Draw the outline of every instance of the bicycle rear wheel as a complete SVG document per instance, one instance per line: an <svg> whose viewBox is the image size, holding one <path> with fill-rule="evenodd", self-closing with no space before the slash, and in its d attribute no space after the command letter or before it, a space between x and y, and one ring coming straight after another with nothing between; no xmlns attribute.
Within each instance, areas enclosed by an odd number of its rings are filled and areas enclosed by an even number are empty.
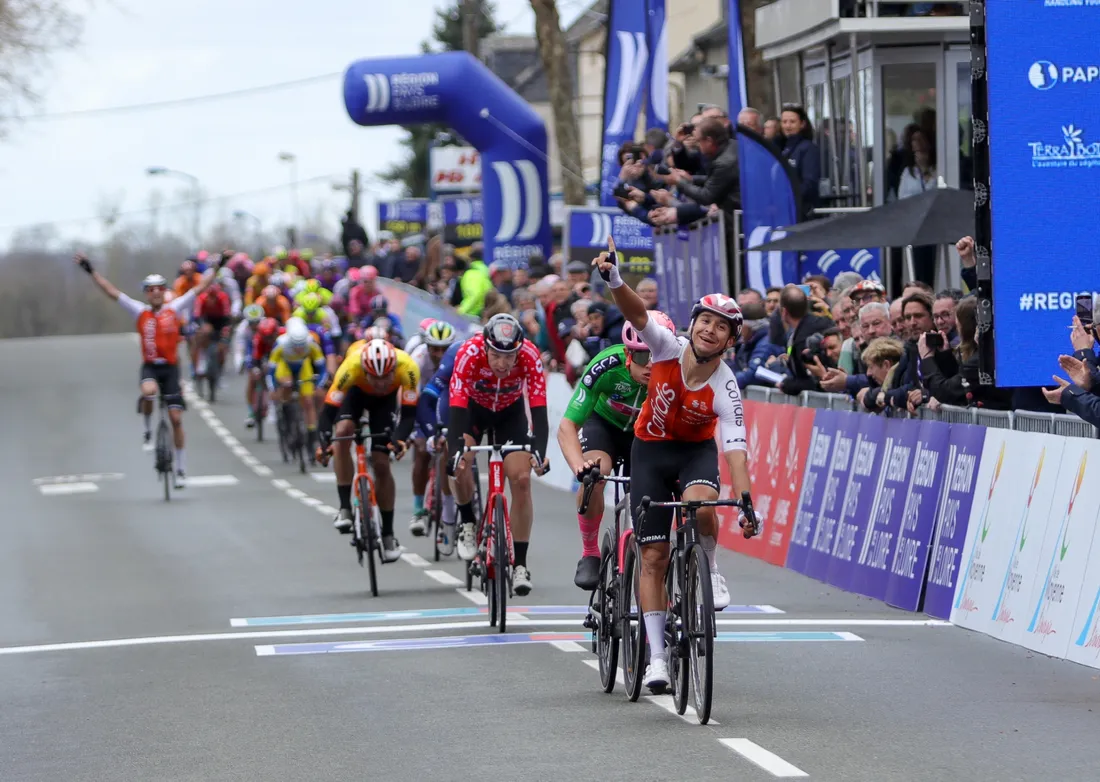
<svg viewBox="0 0 1100 782"><path fill-rule="evenodd" d="M360 477L356 488L359 498L357 511L360 515L359 527L361 535L366 546L366 554L368 561L368 569L371 592L374 597L378 597L376 550L379 548L378 543L375 539L375 530L373 522L373 515L375 510L370 501L370 489L366 477Z"/></svg>
<svg viewBox="0 0 1100 782"><path fill-rule="evenodd" d="M155 452L156 469L161 475L163 484L165 501L171 501L171 489L173 478L173 461L171 436L168 424L162 417L157 429Z"/></svg>
<svg viewBox="0 0 1100 782"><path fill-rule="evenodd" d="M616 609L617 597L616 593L617 581L616 565L617 557L615 542L610 533L605 533L601 547L601 557L600 580L597 588L596 599L599 604L599 614L596 627L593 632L599 663L599 671L604 692L610 694L615 688L619 649L613 633Z"/></svg>
<svg viewBox="0 0 1100 782"><path fill-rule="evenodd" d="M254 418L258 442L263 442L263 428L266 415L266 394L262 387L256 391L256 409L254 412L255 418Z"/></svg>
<svg viewBox="0 0 1100 782"><path fill-rule="evenodd" d="M646 632L639 601L640 551L633 534L626 543L623 570L619 578L623 599L621 604L622 640L622 669L627 696L631 702L637 701L641 693L646 657Z"/></svg>
<svg viewBox="0 0 1100 782"><path fill-rule="evenodd" d="M430 490L429 495L431 505L429 511L429 533L432 537L434 561L438 562L441 558L441 553L439 547L439 537L442 527L442 486L439 479L439 474L435 465L433 465L430 477Z"/></svg>
<svg viewBox="0 0 1100 782"><path fill-rule="evenodd" d="M707 724L710 718L713 686L713 655L715 632L715 619L709 563L706 554L698 544L691 548L687 559L685 593L683 597L683 632L687 642L689 655L683 662L686 666L690 661L691 679L694 696L694 705L700 724Z"/></svg>
<svg viewBox="0 0 1100 782"><path fill-rule="evenodd" d="M214 338L207 347L206 368L206 377L209 393L208 399L210 403L214 403L216 399L217 388L219 376L218 355L218 340Z"/></svg>

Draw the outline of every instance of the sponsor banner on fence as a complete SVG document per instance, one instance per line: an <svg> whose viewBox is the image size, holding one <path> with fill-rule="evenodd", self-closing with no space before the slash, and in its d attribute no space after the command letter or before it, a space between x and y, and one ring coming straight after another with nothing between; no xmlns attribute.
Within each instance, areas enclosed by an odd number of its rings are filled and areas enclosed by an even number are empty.
<svg viewBox="0 0 1100 782"><path fill-rule="evenodd" d="M574 490L577 484L566 463L557 440L558 424L564 417L573 390L562 373L553 372L547 376L547 411L550 431L546 455L551 465L550 471L544 476L535 476L536 479L546 484L562 490Z"/></svg>
<svg viewBox="0 0 1100 782"><path fill-rule="evenodd" d="M1055 492L1065 439L1057 436L997 429L987 429L977 492L979 500L972 509L964 558L968 565L958 588L951 617L952 622L1017 644L1021 642L1030 618L1028 602L1034 586L1047 522Z"/></svg>
<svg viewBox="0 0 1100 782"><path fill-rule="evenodd" d="M748 431L748 458L753 500L757 512L764 521L764 533L746 541L737 525L737 509L719 509L722 520L718 542L726 547L780 566L785 563L798 505L804 467L809 450L814 426L814 410L807 408L795 408L745 400L744 404ZM726 460L719 458L723 499L733 496Z"/></svg>
<svg viewBox="0 0 1100 782"><path fill-rule="evenodd" d="M919 425L900 419L886 419L881 449L881 461L874 490L874 499L856 544L856 551L851 560L851 575L845 589L881 600L885 599L892 573L900 566L905 573L914 567L907 559L897 560L903 549L901 537L902 519L907 510L908 492L917 457Z"/></svg>
<svg viewBox="0 0 1100 782"><path fill-rule="evenodd" d="M847 479L838 486L838 493L841 498L834 528L828 543L828 561L824 581L847 591L852 589L853 565L858 555L857 542L863 538L874 502L883 454L883 448L888 420L882 417L851 413L859 420L853 443ZM876 580L885 581L881 574L876 574Z"/></svg>
<svg viewBox="0 0 1100 782"><path fill-rule="evenodd" d="M846 479L854 428L858 423L855 414L829 410L816 410L811 442L804 472L795 524L788 550L786 567L806 575L811 562L811 555L818 536L822 511L836 504L837 485Z"/></svg>
<svg viewBox="0 0 1100 782"><path fill-rule="evenodd" d="M622 254L630 272L650 275L653 271L654 249L653 228L616 208L568 206L563 234L563 246L566 256L570 261L577 260L589 263L602 252L607 250L607 236L612 235L618 251Z"/></svg>
<svg viewBox="0 0 1100 782"><path fill-rule="evenodd" d="M378 222L379 230L392 232L397 238L423 233L428 229L429 219L430 202L426 199L403 199L395 201L378 203Z"/></svg>
<svg viewBox="0 0 1100 782"><path fill-rule="evenodd" d="M932 616L949 620L957 586L961 578L961 560L975 496L986 431L982 426L951 424L945 470L945 478L935 516L935 532L925 588L924 611Z"/></svg>
<svg viewBox="0 0 1100 782"><path fill-rule="evenodd" d="M379 278L376 283L389 302L389 311L396 314L400 319L407 337L415 333L416 325L425 318L432 318L446 321L454 326L463 339L473 334L479 329L479 324L476 320L460 314L452 308L443 305L424 291L402 283Z"/></svg>
<svg viewBox="0 0 1100 782"><path fill-rule="evenodd" d="M1063 658L1079 648L1075 642L1083 634L1075 626L1075 616L1080 615L1082 628L1091 623L1088 617L1093 611L1098 582L1086 578L1096 556L1091 556L1098 509L1100 505L1100 443L1080 438L1065 438L1061 464L1055 485L1054 499L1039 557L1039 564L1026 613L1018 618L1024 624L1023 645L1046 654ZM1100 662L1092 649L1093 661L1077 660L1100 668ZM1083 599L1089 602L1084 611L1079 607Z"/></svg>
<svg viewBox="0 0 1100 782"><path fill-rule="evenodd" d="M443 219L443 242L456 247L456 254L464 258L468 258L468 249L474 242L483 241L483 207L481 197L472 197L453 196L441 199Z"/></svg>
<svg viewBox="0 0 1100 782"><path fill-rule="evenodd" d="M671 229L658 229L654 231L654 250L660 309L670 315L679 328L688 326L692 305L705 294L729 291L724 221L722 212L712 217L704 218L686 227Z"/></svg>

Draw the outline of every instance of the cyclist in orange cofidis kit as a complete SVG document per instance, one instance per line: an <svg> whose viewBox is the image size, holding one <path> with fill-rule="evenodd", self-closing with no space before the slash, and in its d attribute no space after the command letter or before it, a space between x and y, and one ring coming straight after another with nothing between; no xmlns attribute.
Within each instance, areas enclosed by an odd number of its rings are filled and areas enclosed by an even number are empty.
<svg viewBox="0 0 1100 782"><path fill-rule="evenodd" d="M609 250L593 261L610 287L615 303L651 350L651 370L646 400L635 424L635 438L631 454L631 505L643 560L638 592L651 658L642 682L651 689L661 691L670 683L664 637L668 597L664 585L670 550L671 508L651 508L641 516L637 509L644 495L656 502L668 502L676 491L684 501L717 501L720 490L716 428L731 478L734 497L750 491L743 403L733 371L720 357L737 342L743 318L736 301L720 293L705 295L693 307L687 337L677 337L651 318L642 299L620 278L613 239L608 240ZM718 520L714 507L700 507L697 518L700 541L709 559L715 610L729 606L730 596L715 559ZM758 533L757 525L740 514L739 523L747 539Z"/></svg>

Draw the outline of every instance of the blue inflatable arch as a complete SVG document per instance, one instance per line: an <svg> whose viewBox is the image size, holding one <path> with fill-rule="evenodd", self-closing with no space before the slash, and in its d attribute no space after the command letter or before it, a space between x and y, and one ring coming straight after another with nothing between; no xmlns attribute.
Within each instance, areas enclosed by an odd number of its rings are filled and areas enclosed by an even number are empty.
<svg viewBox="0 0 1100 782"><path fill-rule="evenodd" d="M349 66L345 74L344 95L346 108L352 120L361 126L406 125L434 122L446 123L481 152L485 262L500 261L512 265L523 264L531 254L551 255L547 163L547 137L545 125L533 109L480 61L464 51L437 54L400 58L362 59Z"/></svg>

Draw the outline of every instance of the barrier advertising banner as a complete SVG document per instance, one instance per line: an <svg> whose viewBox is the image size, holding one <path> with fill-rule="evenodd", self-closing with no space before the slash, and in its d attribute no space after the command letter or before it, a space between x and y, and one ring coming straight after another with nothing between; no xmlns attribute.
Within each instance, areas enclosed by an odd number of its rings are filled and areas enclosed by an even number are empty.
<svg viewBox="0 0 1100 782"><path fill-rule="evenodd" d="M607 236L612 235L618 251L622 253L631 273L650 274L654 270L654 245L653 228L616 208L568 206L563 232L563 250L570 261L578 260L590 263L602 252L607 250Z"/></svg>
<svg viewBox="0 0 1100 782"><path fill-rule="evenodd" d="M683 228L654 228L654 250L660 309L667 313L680 328L686 326L690 319L690 312L694 302L708 293L729 291L724 216L720 213L712 217L705 218Z"/></svg>
<svg viewBox="0 0 1100 782"><path fill-rule="evenodd" d="M1042 653L1063 658L1067 656L1074 640L1074 621L1081 597L1093 598L1097 582L1086 579L1100 499L1100 443L1080 438L1065 438L1061 464L1055 483L1054 499L1040 550L1038 566L1026 612L1021 612L1017 621L1025 625L1021 644ZM1092 612L1090 605L1084 614Z"/></svg>
<svg viewBox="0 0 1100 782"><path fill-rule="evenodd" d="M908 508L908 490L918 456L919 427L901 419L886 419L884 423L881 463L874 492L874 499L857 543L856 552L851 561L851 575L845 589L881 600L885 599L891 575L898 565L894 550L900 551L902 519ZM902 561L903 570L913 568L910 562Z"/></svg>
<svg viewBox="0 0 1100 782"><path fill-rule="evenodd" d="M852 448L859 423L856 413L827 410L816 410L812 440L804 474L795 526L789 546L786 567L822 579L827 571L829 546L839 509L839 494L847 480Z"/></svg>
<svg viewBox="0 0 1100 782"><path fill-rule="evenodd" d="M1100 501L1095 496L1098 487L1097 476L1100 465L1093 466L1100 455L1093 446L1083 491L1091 495L1091 504L1088 497L1082 497L1074 506L1075 513L1067 534L1070 546L1083 545L1092 537L1091 549L1076 600L1076 609L1066 657L1081 664L1100 668L1100 588L1100 538L1087 530L1100 524L1100 515L1096 514L1100 506ZM1073 585L1069 578L1060 575L1052 577L1047 591L1056 597L1062 589L1066 589L1067 596L1073 596ZM1050 616L1052 611L1047 607L1048 620L1057 629L1058 616ZM1079 552L1074 552L1071 547L1066 553L1073 557L1079 556ZM1082 534L1076 539L1070 538L1079 528ZM1066 545L1064 541L1057 552L1060 557ZM1056 567L1062 567L1061 559Z"/></svg>
<svg viewBox="0 0 1100 782"><path fill-rule="evenodd" d="M814 410L807 408L795 408L750 401L744 401L746 420L748 427L748 457L753 499L757 513L764 521L764 533L749 540L745 539L736 523L737 515L734 509L719 509L721 518L719 541L723 546L780 566L785 563L798 504L804 467L809 450L814 426ZM733 496L726 460L719 459L723 499Z"/></svg>
<svg viewBox="0 0 1100 782"><path fill-rule="evenodd" d="M924 598L924 611L929 615L943 619L950 618L956 587L960 578L961 558L966 542L969 521L975 496L986 432L984 427L951 423L945 470L945 478L935 515L935 530Z"/></svg>
<svg viewBox="0 0 1100 782"><path fill-rule="evenodd" d="M1065 440L1055 436L989 428L986 437L978 485L978 501L972 510L964 559L969 564L958 589L951 617L951 622L1015 643L1021 642L1029 618L1027 603L1033 587L1047 518L1050 512Z"/></svg>
<svg viewBox="0 0 1100 782"><path fill-rule="evenodd" d="M919 611L940 499L945 482L950 444L951 425L936 421L922 421L918 427L913 427L912 422L898 421L905 430L916 429L915 447L912 454L911 469L898 523L898 536L891 556L885 602L896 607L911 611ZM901 498L900 492L894 495L894 502Z"/></svg>
<svg viewBox="0 0 1100 782"><path fill-rule="evenodd" d="M859 552L855 545L863 537L875 499L876 485L881 468L887 418L852 413L858 420L847 479L837 487L841 498L828 550L828 562L823 580L841 589L850 590L853 574L853 563ZM884 580L880 574L876 574L876 580Z"/></svg>
<svg viewBox="0 0 1100 782"><path fill-rule="evenodd" d="M379 230L392 232L398 239L425 232L428 226L430 202L428 199L402 199L395 201L378 203L378 222Z"/></svg>

